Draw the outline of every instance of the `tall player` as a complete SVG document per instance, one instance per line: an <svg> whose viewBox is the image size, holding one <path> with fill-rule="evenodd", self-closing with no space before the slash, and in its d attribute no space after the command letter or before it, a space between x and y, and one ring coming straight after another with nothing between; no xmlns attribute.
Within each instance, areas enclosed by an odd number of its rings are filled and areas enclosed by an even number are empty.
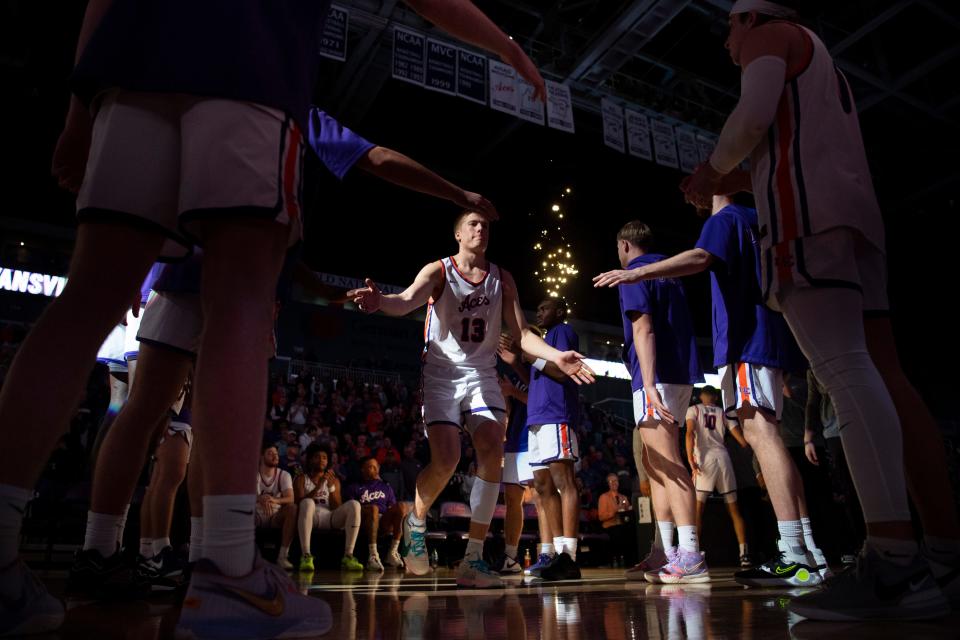
<svg viewBox="0 0 960 640"><path fill-rule="evenodd" d="M285 249L301 230L298 177L307 110L317 77L317 40L329 2L310 0L276 3L239 0L92 0L87 6L77 46L74 95L54 156L54 171L61 185L79 193L78 210L81 222L66 289L46 309L21 347L0 394L0 435L7 446L0 451L0 598L13 603L0 620L2 633L56 629L63 617L63 607L45 591L18 559L17 542L25 506L46 461L65 429L97 351L160 253L181 257L198 237L205 244L203 296L205 326L195 380L197 432L218 445L204 465L205 536L219 545L192 575L190 602L197 605L181 613L180 629L205 636L212 622L223 622L217 606L230 607L230 617L217 628L234 627L248 638L320 632L330 627L329 608L316 598L300 597L287 577L256 560L251 475L256 465L267 368L257 344L248 344L250 337L270 333L275 289ZM536 87L535 97L543 98L545 83L522 49L467 0L407 0L428 20L469 42L498 54ZM282 616L272 615L256 605L287 592ZM238 589L252 599L230 601Z"/></svg>
<svg viewBox="0 0 960 640"><path fill-rule="evenodd" d="M581 361L583 356L573 351L559 352L530 331L520 306L516 285L510 273L489 262L485 256L490 234L490 222L485 215L466 209L455 219L454 234L459 246L457 254L424 266L409 287L400 294L384 295L370 278L364 287L347 293L368 314L381 310L390 316L403 316L424 305L428 304L423 361L423 412L432 460L418 475L414 510L403 521L406 571L420 576L430 570L425 541L427 512L454 472L460 457L460 428L470 434L478 461L478 475L470 495L472 518L465 557L457 572L458 585L481 588L502 587L502 580L482 559L483 543L496 505L502 470L505 418L504 403L496 375L496 357L501 325L505 323L524 351L552 363L577 382L592 382L592 372Z"/></svg>
<svg viewBox="0 0 960 640"><path fill-rule="evenodd" d="M676 279L662 279L621 286L619 294L624 336L624 356L631 374L636 428L641 431L643 460L637 460L637 466L645 465L651 484L652 500L664 546L672 545L674 523L679 535L679 547L675 550L667 548L666 564L657 571L646 572L646 578L667 583L697 583L710 581L709 571L700 549L695 520L695 491L689 475L679 456L679 417L686 415L694 383L702 381L690 316L683 287ZM652 232L647 225L639 221L632 221L623 226L617 235L617 251L621 266L626 269L659 262L665 257L651 252Z"/></svg>
<svg viewBox="0 0 960 640"><path fill-rule="evenodd" d="M939 587L955 598L960 594L960 526L951 493L943 445L935 421L900 367L889 317L884 229L871 178L851 88L818 35L798 24L793 1L738 0L731 9L727 47L734 63L743 69L739 103L726 122L711 158L681 186L690 202L705 209L712 195L747 188L757 195L762 243L764 294L768 303L781 309L811 367L833 400L840 421L842 441L867 525L867 540L856 571L846 573L824 591L794 600L791 611L814 619L925 618L943 614L947 606ZM926 557L921 555L911 526L903 471L905 459L913 497L926 532ZM734 170L749 155L752 164L749 178ZM899 420L910 420L905 440ZM823 309L830 309L831 323L822 322Z"/></svg>
<svg viewBox="0 0 960 640"><path fill-rule="evenodd" d="M714 363L721 372L725 410L728 415L736 414L761 466L778 520L782 553L766 564L737 574L735 579L748 586L811 586L819 583L827 571L825 560L814 542L799 474L781 439L777 423L782 405L782 370L791 366L793 345L783 318L760 304L755 210L734 205L728 197L716 197L713 202L713 213L702 229L696 248L664 260L629 270L609 272L594 279L598 286L689 275L707 270L711 271Z"/></svg>
<svg viewBox="0 0 960 640"><path fill-rule="evenodd" d="M529 462L533 468L534 484L548 522L554 533L555 560L540 570L538 578L549 581L581 578L580 568L576 563L579 529L580 503L574 468L579 456L576 428L580 415L579 395L575 384L560 371L542 360L534 360L528 397ZM544 341L551 346L560 350L579 350L579 336L565 321L568 309L564 300L551 298L539 303L536 314L537 324L545 332Z"/></svg>
<svg viewBox="0 0 960 640"><path fill-rule="evenodd" d="M707 499L716 490L723 498L733 525L739 547L741 567L746 567L750 564L747 549L745 523L737 505L737 488L733 465L724 441L727 432L745 449L748 445L739 427L727 419L723 410L717 405L718 391L710 385L703 387L700 392L700 403L690 407L686 415L686 451L693 474L697 498L697 530L702 537L702 516Z"/></svg>

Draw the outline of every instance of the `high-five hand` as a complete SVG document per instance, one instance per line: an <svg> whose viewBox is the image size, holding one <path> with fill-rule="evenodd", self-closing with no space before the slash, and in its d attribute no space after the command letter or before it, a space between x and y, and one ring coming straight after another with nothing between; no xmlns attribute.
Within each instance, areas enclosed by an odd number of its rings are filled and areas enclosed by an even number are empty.
<svg viewBox="0 0 960 640"><path fill-rule="evenodd" d="M593 278L594 288L609 287L613 287L622 284L628 284L638 282L642 279L639 269L622 269L605 272Z"/></svg>
<svg viewBox="0 0 960 640"><path fill-rule="evenodd" d="M567 351L561 353L554 362L561 371L574 380L578 385L585 384L591 384L595 382L594 373L583 361L586 357L574 351Z"/></svg>
<svg viewBox="0 0 960 640"><path fill-rule="evenodd" d="M366 287L347 291L347 298L352 300L358 305L359 309L367 313L373 313L380 309L382 294L376 283L371 279L367 278L365 281Z"/></svg>
<svg viewBox="0 0 960 640"><path fill-rule="evenodd" d="M493 204L481 194L467 191L463 191L461 198L454 202L459 206L483 214L488 220L493 221L499 220L499 213Z"/></svg>

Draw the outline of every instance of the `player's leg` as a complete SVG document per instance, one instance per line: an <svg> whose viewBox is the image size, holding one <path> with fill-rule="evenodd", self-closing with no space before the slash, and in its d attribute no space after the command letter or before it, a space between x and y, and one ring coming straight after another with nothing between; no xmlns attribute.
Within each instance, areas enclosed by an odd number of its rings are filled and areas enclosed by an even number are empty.
<svg viewBox="0 0 960 640"><path fill-rule="evenodd" d="M706 503L710 495L711 494L703 491L697 490L696 495L697 499L696 524L697 531L701 539L703 537L702 518Z"/></svg>
<svg viewBox="0 0 960 640"><path fill-rule="evenodd" d="M321 519L321 514L315 500L311 498L305 498L299 502L298 511L298 531L302 555L299 570L302 572L312 572L314 568L313 560L311 552L311 543L312 533L315 526L319 526Z"/></svg>
<svg viewBox="0 0 960 640"><path fill-rule="evenodd" d="M458 570L457 585L479 588L490 588L503 586L500 577L483 561L483 546L498 500L502 470L505 428L504 419L494 420L491 415L483 417L472 415L467 417L467 426L477 457L477 475L470 494L471 519L468 540L463 561Z"/></svg>
<svg viewBox="0 0 960 640"><path fill-rule="evenodd" d="M503 484L504 499L506 510L504 522L504 528L505 556L503 565L500 569L500 574L511 574L520 573L522 569L519 557L519 544L522 532L524 519L523 500L525 489L521 484Z"/></svg>
<svg viewBox="0 0 960 640"><path fill-rule="evenodd" d="M724 496L728 513L730 517L739 546L740 556L742 567L747 559L748 551L746 537L746 525L738 506L737 495L735 491Z"/></svg>
<svg viewBox="0 0 960 640"><path fill-rule="evenodd" d="M562 501L549 468L549 460L556 458L558 451L558 440L556 436L556 425L530 425L528 432L528 454L533 473L533 482L544 517L545 522L553 537L541 541L552 543L552 556L556 557L563 552L563 538ZM539 571L530 574L539 576Z"/></svg>
<svg viewBox="0 0 960 640"><path fill-rule="evenodd" d="M187 471L187 486L190 508L191 524L188 562L193 563L204 557L203 546L203 478L202 467L203 455L199 452L203 439L195 436L191 448L190 460ZM296 531L296 521L294 519L293 530Z"/></svg>
<svg viewBox="0 0 960 640"><path fill-rule="evenodd" d="M380 521L380 530L391 537L391 545L387 556L383 562L385 566L396 568L403 568L403 561L399 553L399 546L403 536L403 522L409 512L410 508L409 503L403 502L399 502L382 515Z"/></svg>
<svg viewBox="0 0 960 640"><path fill-rule="evenodd" d="M654 539L647 555L636 565L625 572L626 580L645 580L659 584L659 570L676 554L676 548L673 543L675 526L662 477L651 465L648 458L647 448L643 446L642 434L639 425L633 431L633 452L638 471L642 471L650 488L651 507L656 521ZM640 400L640 391L634 393L635 407L635 414L642 419L645 410L637 408L637 404Z"/></svg>
<svg viewBox="0 0 960 640"><path fill-rule="evenodd" d="M298 511L297 504L290 504L282 505L280 511L276 514L281 530L281 545L278 556L278 565L285 570L291 570L293 567L289 560L289 551L297 531L297 519Z"/></svg>
<svg viewBox="0 0 960 640"><path fill-rule="evenodd" d="M559 494L560 514L559 522L561 534L555 560L540 572L540 577L546 581L579 579L581 575L580 569L576 562L579 533L579 518L580 514L579 493L575 480L573 460L565 459L549 463L549 471L555 493ZM566 429L568 425L544 425L544 430L553 427ZM571 431L571 438L575 443L575 436ZM555 520L551 526L557 525ZM577 455L575 450L571 455Z"/></svg>
<svg viewBox="0 0 960 640"><path fill-rule="evenodd" d="M536 487L536 470L531 467L533 490L533 498L537 510L538 530L540 544L536 562L524 570L524 575L538 576L540 571L552 561L556 554L554 543L554 537L562 531L552 529L551 520L544 506L543 501Z"/></svg>
<svg viewBox="0 0 960 640"><path fill-rule="evenodd" d="M170 546L170 531L176 494L186 475L190 451L190 446L186 436L168 429L167 435L157 449L154 471L150 486L153 498L149 507L151 513L150 520L151 529L147 530L147 535L154 540L154 556Z"/></svg>
<svg viewBox="0 0 960 640"><path fill-rule="evenodd" d="M383 571L383 565L380 559L377 544L380 529L381 519L380 508L375 504L362 505L361 512L361 529L368 544L368 553L367 570Z"/></svg>
<svg viewBox="0 0 960 640"><path fill-rule="evenodd" d="M330 513L330 524L332 528L343 530L345 535L344 554L341 563L342 568L349 571L363 571L363 566L354 556L355 545L360 532L361 520L361 504L356 500L347 500Z"/></svg>

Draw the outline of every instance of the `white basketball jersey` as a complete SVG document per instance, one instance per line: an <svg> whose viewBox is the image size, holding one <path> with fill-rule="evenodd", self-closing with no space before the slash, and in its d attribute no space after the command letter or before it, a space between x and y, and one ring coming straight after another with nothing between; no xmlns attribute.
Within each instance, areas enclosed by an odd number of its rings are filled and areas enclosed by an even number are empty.
<svg viewBox="0 0 960 640"><path fill-rule="evenodd" d="M321 481L319 491L315 494L314 499L317 505L327 507L329 507L329 502L330 492L328 483L325 479ZM309 476L305 476L305 483L304 488L307 493L311 492L316 486Z"/></svg>
<svg viewBox="0 0 960 640"><path fill-rule="evenodd" d="M857 110L849 84L819 37L808 29L793 24L812 42L812 56L807 66L792 78L788 75L774 121L764 138L751 155L752 184L759 214L761 242L764 250L838 227L852 227L862 233L871 244L884 252L884 229L879 206L876 198L859 125Z"/></svg>
<svg viewBox="0 0 960 640"><path fill-rule="evenodd" d="M695 454L698 462L702 463L708 455L722 452L727 454L724 438L726 431L726 422L723 410L718 407L698 404L689 408L686 419L694 421L695 437Z"/></svg>
<svg viewBox="0 0 960 640"><path fill-rule="evenodd" d="M502 285L499 268L491 263L485 277L478 282L470 282L460 272L454 259L450 257L440 260L443 268L444 284L439 298L430 300L426 319L424 365L453 366L463 369L486 370L496 367L496 354L502 322Z"/></svg>
<svg viewBox="0 0 960 640"><path fill-rule="evenodd" d="M258 471L257 486L257 495L262 495L266 494L280 499L284 490L292 488L292 479L289 473L279 468L275 470L272 478L268 478Z"/></svg>

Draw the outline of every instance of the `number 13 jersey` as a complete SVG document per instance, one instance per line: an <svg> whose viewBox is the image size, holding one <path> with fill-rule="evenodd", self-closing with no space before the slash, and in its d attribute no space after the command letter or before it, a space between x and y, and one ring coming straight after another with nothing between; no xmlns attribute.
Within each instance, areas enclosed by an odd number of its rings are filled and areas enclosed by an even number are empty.
<svg viewBox="0 0 960 640"><path fill-rule="evenodd" d="M474 282L467 279L460 271L453 256L440 260L443 271L444 283L439 298L430 298L425 325L425 343L423 361L425 366L454 367L461 370L472 370L481 371L493 369L496 365L496 355L502 321L502 283L499 267L489 262L487 274L479 281Z"/></svg>

